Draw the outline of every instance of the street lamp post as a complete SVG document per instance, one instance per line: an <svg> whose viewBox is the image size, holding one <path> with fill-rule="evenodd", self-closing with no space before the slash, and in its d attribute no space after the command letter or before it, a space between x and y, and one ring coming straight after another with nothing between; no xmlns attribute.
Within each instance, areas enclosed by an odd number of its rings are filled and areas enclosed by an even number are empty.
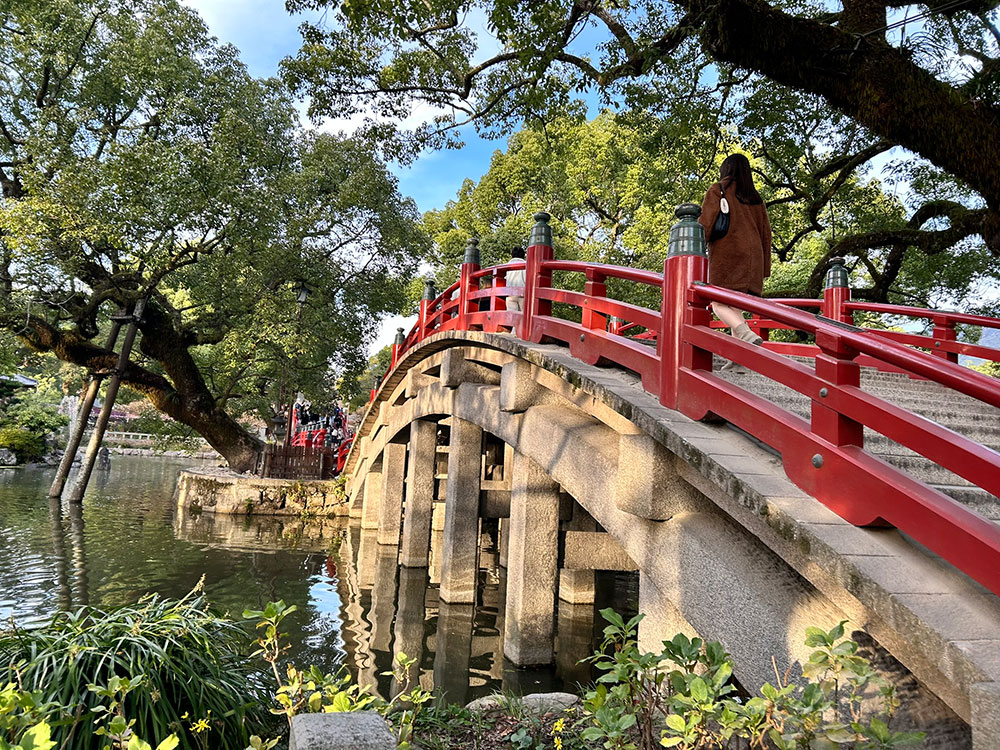
<svg viewBox="0 0 1000 750"><path fill-rule="evenodd" d="M293 288L296 294L297 308L296 328L295 333L296 339L300 333L303 308L308 298L310 290L305 281L300 279ZM293 436L292 428L295 399L295 373L297 357L292 360L293 380L287 413L285 445L288 446L292 444Z"/></svg>

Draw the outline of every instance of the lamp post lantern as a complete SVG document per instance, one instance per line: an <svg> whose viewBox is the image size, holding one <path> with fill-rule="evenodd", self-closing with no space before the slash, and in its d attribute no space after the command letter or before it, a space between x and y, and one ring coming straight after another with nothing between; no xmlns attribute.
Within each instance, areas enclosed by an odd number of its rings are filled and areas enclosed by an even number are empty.
<svg viewBox="0 0 1000 750"><path fill-rule="evenodd" d="M294 357L292 361L293 377L292 392L289 396L286 424L285 441L286 446L291 445L294 437L293 428L293 420L296 390L294 386L295 378L295 370L297 363L297 357ZM296 295L297 307L296 327L295 334L297 339L300 332L303 307L307 301L310 292L309 288L304 280L299 279L293 287Z"/></svg>

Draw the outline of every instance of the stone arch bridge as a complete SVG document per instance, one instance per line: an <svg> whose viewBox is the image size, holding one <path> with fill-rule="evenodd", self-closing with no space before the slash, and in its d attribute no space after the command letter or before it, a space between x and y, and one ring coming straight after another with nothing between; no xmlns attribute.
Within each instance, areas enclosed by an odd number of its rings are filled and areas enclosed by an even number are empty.
<svg viewBox="0 0 1000 750"><path fill-rule="evenodd" d="M893 452L906 438L879 424L897 440L865 439L844 398L831 416L815 405L820 399L865 390L887 404L896 391L932 410L941 404L940 384L915 380L902 369L904 342L869 346L857 328L833 342L834 316L819 319L812 356L826 393L807 395L777 369L807 352L777 344L754 348L713 331L689 291L697 280L669 268L655 283L683 291L682 313L673 314L666 301L656 320L640 309L606 300L602 287L609 267L589 271L584 294L557 289L553 270L581 270L545 257L547 227L535 228L524 290L504 288L501 266L489 278L468 255L458 284L441 295L427 294L415 332L396 341L392 368L374 394L345 467L352 515L383 550L396 550L399 567L427 567L432 528L443 529L439 598L454 605L475 602L481 532L494 533L507 574L504 657L521 667L552 662L557 608L592 603L596 570L638 570L641 646L651 649L678 631L721 641L734 657L736 678L753 693L779 669L809 657L802 641L807 625L830 628L842 619L875 659L903 685L909 723L929 733L928 747L1000 749L1000 603L981 567L958 568L948 547L932 552L934 539L880 510L864 521L837 501L840 486L817 491L789 465L794 452L776 428L727 404L726 395L740 391L744 411L783 409L776 421L812 431L799 437L818 472L825 461L835 484L850 483L856 493L872 486L832 472L841 456L885 466L893 485L912 494L916 517L936 493L951 492L957 526L987 524L986 545L998 516L992 484L926 474L947 465L947 460L920 465L917 452ZM991 405L977 404L979 461L994 461ZM761 308L754 329L814 325L793 313ZM719 394L709 410L693 408L683 394L696 392L694 376L713 383ZM550 301L577 302L584 310L572 329L551 315ZM625 311L653 336L628 338L611 313ZM933 336L946 344L940 367L951 373L955 337ZM505 309L504 297L519 292L525 296L525 313ZM712 373L721 353L745 367ZM913 430L934 432L917 412L906 412ZM876 508L885 498L861 496L858 503ZM681 395L664 405L672 381ZM973 532L941 529L942 539ZM697 272L697 251L683 260ZM879 356L897 367L869 365ZM966 449L957 432L951 448ZM875 405L887 413L904 407Z"/></svg>

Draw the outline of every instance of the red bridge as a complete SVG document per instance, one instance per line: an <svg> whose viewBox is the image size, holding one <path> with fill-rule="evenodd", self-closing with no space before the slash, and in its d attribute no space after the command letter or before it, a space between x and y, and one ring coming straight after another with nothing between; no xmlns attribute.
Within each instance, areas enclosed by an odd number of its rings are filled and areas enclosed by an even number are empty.
<svg viewBox="0 0 1000 750"><path fill-rule="evenodd" d="M643 387L663 404L697 420L723 418L780 452L787 475L793 482L854 525L894 525L993 591L1000 595L1000 526L864 450L863 427L867 427L907 447L995 496L1000 495L1000 453L910 411L896 406L859 388L862 366L932 381L993 407L1000 407L1000 381L957 364L959 354L1000 362L1000 350L957 341L957 324L1000 329L1000 318L852 300L842 259L833 259L823 299L764 299L707 284L707 253L697 205L679 206L663 274L624 267L554 259L547 214L538 214L525 260L482 269L472 251L462 264L459 280L432 299L421 300L418 322L402 342L393 344L392 367L404 351L441 330L510 332L527 341L566 343L573 356L589 364L620 366L640 375ZM812 399L811 420L806 420L713 374L713 353L744 366ZM719 332L708 308L715 301L752 313L748 325L766 341L761 349ZM931 336L854 326L855 312L879 313L932 322ZM610 278L662 291L658 311L607 297L607 283ZM772 342L769 335L774 330L797 330L814 338L815 344ZM583 293L555 286L554 272L577 273L585 279ZM578 309L581 322L552 316L553 302ZM516 268L527 271L524 289L505 286L505 275ZM506 297L523 295L523 312L506 309ZM814 369L786 355L813 358ZM653 347L628 332L640 333Z"/></svg>
<svg viewBox="0 0 1000 750"><path fill-rule="evenodd" d="M771 675L770 655L801 661L801 628L851 619L851 630L867 632L961 719L972 738L949 734L940 703L914 708L916 725L934 726L946 747L1000 748L1000 429L1000 382L958 364L960 354L1000 362L1000 350L957 341L956 325L1000 329L1000 319L852 300L842 260L832 259L823 299L763 299L707 285L707 257L696 205L679 206L663 273L554 258L547 214L537 214L525 261L481 269L476 241L470 241L458 281L440 294L426 289L416 326L393 345L391 368L373 397L346 462L353 517L360 519L362 557L367 543L404 568L428 566L428 546L440 567L440 599L454 606L474 604L482 534L491 528L507 577L504 656L520 666L552 660L554 607L588 600L594 570L637 570L646 643L682 629L722 640L737 660L737 677L752 691ZM766 340L759 348L720 332L708 309L713 301L751 312L750 326ZM931 323L930 336L854 325L859 312L866 321L885 314ZM525 269L524 288L505 284L509 271ZM774 331L796 331L795 342L771 340ZM953 408L961 411L961 433L947 417ZM523 312L507 308L510 297L523 297ZM720 372L721 357L737 365Z"/></svg>

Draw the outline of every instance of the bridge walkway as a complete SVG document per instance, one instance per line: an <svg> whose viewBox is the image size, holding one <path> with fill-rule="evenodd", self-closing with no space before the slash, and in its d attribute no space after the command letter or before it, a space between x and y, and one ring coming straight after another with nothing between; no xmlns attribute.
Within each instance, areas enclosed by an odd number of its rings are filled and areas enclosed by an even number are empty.
<svg viewBox="0 0 1000 750"><path fill-rule="evenodd" d="M553 659L555 614L563 605L587 603L587 578L596 570L638 569L644 646L680 631L721 640L736 658L736 675L751 691L772 677L771 657L789 666L809 657L801 642L806 625L829 627L843 619L885 670L901 678L911 726L932 730L930 747L1000 749L1000 540L995 509L1000 467L993 417L1000 402L997 381L957 366L961 354L1000 360L1000 351L956 341L957 323L1000 328L1000 320L940 311L852 303L843 265L832 267L825 299L766 301L706 285L704 249L686 206L662 274L553 259L547 216L540 214L529 246L524 289L506 288L504 266L480 270L473 242L457 283L439 295L426 292L415 329L396 338L390 370L376 390L346 464L349 491L362 536L403 567L427 567L431 538L440 533L440 599L451 604L474 604L480 531L494 522L508 575L504 651L513 663L526 666ZM708 307L715 300L751 311L757 331L796 329L815 344L769 342L761 350L713 330ZM850 326L855 309L933 319L933 336ZM605 282L612 278L662 290L662 308L655 310L609 299ZM656 345L639 342L610 316L629 315ZM584 293L560 285L555 272L584 275ZM579 319L556 317L551 306L556 302L579 309ZM719 371L712 356L735 360L748 370ZM505 297L521 293L525 312L506 310ZM822 317L802 311L819 306Z"/></svg>

